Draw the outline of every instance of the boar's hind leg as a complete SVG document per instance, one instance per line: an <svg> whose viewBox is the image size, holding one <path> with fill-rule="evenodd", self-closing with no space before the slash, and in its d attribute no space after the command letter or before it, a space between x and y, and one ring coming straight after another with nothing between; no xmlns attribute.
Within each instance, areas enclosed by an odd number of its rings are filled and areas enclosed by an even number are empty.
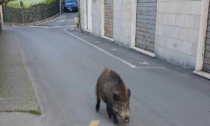
<svg viewBox="0 0 210 126"><path fill-rule="evenodd" d="M117 116L114 112L113 115L113 120L115 125L118 126L118 123Z"/></svg>
<svg viewBox="0 0 210 126"><path fill-rule="evenodd" d="M110 119L112 115L112 110L107 104L107 112Z"/></svg>
<svg viewBox="0 0 210 126"><path fill-rule="evenodd" d="M100 101L101 101L99 97L97 95L97 101L96 108L96 112L99 112L100 105Z"/></svg>

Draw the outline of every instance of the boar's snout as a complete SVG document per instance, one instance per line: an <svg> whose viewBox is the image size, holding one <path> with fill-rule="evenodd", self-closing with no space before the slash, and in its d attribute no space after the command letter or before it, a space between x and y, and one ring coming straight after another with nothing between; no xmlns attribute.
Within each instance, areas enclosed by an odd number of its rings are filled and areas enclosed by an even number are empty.
<svg viewBox="0 0 210 126"><path fill-rule="evenodd" d="M124 120L125 125L126 124L129 123L129 118L127 116Z"/></svg>

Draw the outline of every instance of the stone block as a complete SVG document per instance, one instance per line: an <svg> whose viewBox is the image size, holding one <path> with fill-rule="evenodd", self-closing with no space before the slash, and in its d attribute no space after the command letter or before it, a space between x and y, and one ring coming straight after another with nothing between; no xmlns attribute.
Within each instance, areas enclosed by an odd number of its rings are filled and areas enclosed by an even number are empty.
<svg viewBox="0 0 210 126"><path fill-rule="evenodd" d="M195 57L196 57L197 53L197 46L198 44L197 43L193 43L192 46L191 55Z"/></svg>
<svg viewBox="0 0 210 126"><path fill-rule="evenodd" d="M181 15L176 15L176 26L183 27L184 27L184 24L185 16L180 14Z"/></svg>
<svg viewBox="0 0 210 126"><path fill-rule="evenodd" d="M178 52L182 52L183 45L183 41L176 39L175 38L173 45L173 50L174 50Z"/></svg>
<svg viewBox="0 0 210 126"><path fill-rule="evenodd" d="M191 5L190 14L201 15L201 9L202 1L191 1Z"/></svg>
<svg viewBox="0 0 210 126"><path fill-rule="evenodd" d="M176 1L178 2L173 2L173 13L180 14L181 12L181 8L182 2L180 2Z"/></svg>
<svg viewBox="0 0 210 126"><path fill-rule="evenodd" d="M189 39L187 39L191 42L199 43L198 42L198 38L199 30L193 29L189 29Z"/></svg>
<svg viewBox="0 0 210 126"><path fill-rule="evenodd" d="M194 18L195 20L194 15L185 15L184 26L188 28L194 28L194 24L195 26L194 22L196 22L194 20Z"/></svg>
<svg viewBox="0 0 210 126"><path fill-rule="evenodd" d="M173 50L173 47L175 39L169 38L167 38L167 48Z"/></svg>
<svg viewBox="0 0 210 126"><path fill-rule="evenodd" d="M180 28L179 37L180 40L183 40L188 41L189 35L189 29L185 28Z"/></svg>
<svg viewBox="0 0 210 126"><path fill-rule="evenodd" d="M186 2L182 2L181 13L182 14L190 14L191 1L184 1Z"/></svg>
<svg viewBox="0 0 210 126"><path fill-rule="evenodd" d="M172 25L171 30L171 38L173 38L178 39L179 37L180 28L178 27L173 27Z"/></svg>
<svg viewBox="0 0 210 126"><path fill-rule="evenodd" d="M195 18L194 21L195 19L194 23L194 27L195 29L199 29L200 27L200 16L195 15L194 18Z"/></svg>
<svg viewBox="0 0 210 126"><path fill-rule="evenodd" d="M169 14L168 19L168 25L170 25L175 26L176 24L176 15L174 14Z"/></svg>
<svg viewBox="0 0 210 126"><path fill-rule="evenodd" d="M183 45L182 52L186 54L191 55L192 51L192 43L191 42L183 41Z"/></svg>
<svg viewBox="0 0 210 126"><path fill-rule="evenodd" d="M165 2L159 2L158 5L158 12L163 13L165 12L166 5Z"/></svg>
<svg viewBox="0 0 210 126"><path fill-rule="evenodd" d="M161 24L167 25L168 18L168 14L158 14L158 23Z"/></svg>
<svg viewBox="0 0 210 126"><path fill-rule="evenodd" d="M170 37L171 35L171 26L164 26L163 35L167 37Z"/></svg>
<svg viewBox="0 0 210 126"><path fill-rule="evenodd" d="M166 2L165 5L165 13L173 13L173 2Z"/></svg>
<svg viewBox="0 0 210 126"><path fill-rule="evenodd" d="M160 36L160 38L159 42L161 47L167 47L167 38L163 36Z"/></svg>

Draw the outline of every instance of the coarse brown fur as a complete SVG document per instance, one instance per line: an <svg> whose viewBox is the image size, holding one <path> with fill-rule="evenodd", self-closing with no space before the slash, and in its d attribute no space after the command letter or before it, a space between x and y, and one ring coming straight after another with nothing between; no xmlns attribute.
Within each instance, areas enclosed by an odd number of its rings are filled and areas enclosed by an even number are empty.
<svg viewBox="0 0 210 126"><path fill-rule="evenodd" d="M113 70L106 67L105 67L102 73L99 77L97 81L96 90L96 95L97 99L96 110L98 113L100 106L100 102L101 100L105 102L107 106L107 110L109 117L113 116L113 121L114 119L115 124L118 124L116 114L122 117L123 121L126 123L130 122L129 121L129 105L131 92L130 91L126 86L120 76Z"/></svg>

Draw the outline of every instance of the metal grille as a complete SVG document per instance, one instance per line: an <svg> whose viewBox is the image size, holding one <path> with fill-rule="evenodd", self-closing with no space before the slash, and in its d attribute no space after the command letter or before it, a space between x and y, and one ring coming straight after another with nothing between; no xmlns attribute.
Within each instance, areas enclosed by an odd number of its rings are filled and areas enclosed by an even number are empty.
<svg viewBox="0 0 210 126"><path fill-rule="evenodd" d="M157 0L152 0L154 1L148 0L138 0L137 6L137 10L136 17L137 17L136 24L136 33L135 46L142 49L152 52L154 52L155 46L155 34L156 20L157 4Z"/></svg>
<svg viewBox="0 0 210 126"><path fill-rule="evenodd" d="M210 72L210 16L208 18L208 23L207 34L205 46L204 59L203 70L207 72ZM210 15L210 11L209 10L209 15Z"/></svg>

